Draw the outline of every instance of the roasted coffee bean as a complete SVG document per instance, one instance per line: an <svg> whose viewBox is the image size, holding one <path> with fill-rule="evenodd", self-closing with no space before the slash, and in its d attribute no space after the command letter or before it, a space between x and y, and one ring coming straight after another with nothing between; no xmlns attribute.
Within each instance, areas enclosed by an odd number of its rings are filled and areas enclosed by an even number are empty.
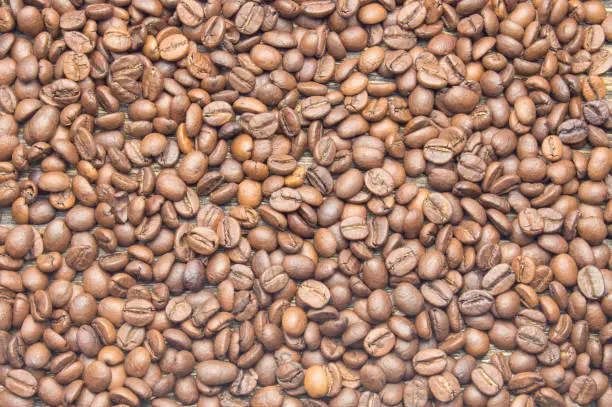
<svg viewBox="0 0 612 407"><path fill-rule="evenodd" d="M208 227L195 227L186 235L186 242L189 248L197 253L204 255L210 255L218 248L219 240L217 233L212 229Z"/></svg>
<svg viewBox="0 0 612 407"><path fill-rule="evenodd" d="M200 362L196 367L196 378L201 385L210 386L217 386L230 383L234 381L238 375L238 368L234 365L228 362L212 360Z"/></svg>
<svg viewBox="0 0 612 407"><path fill-rule="evenodd" d="M330 290L323 284L315 280L308 280L301 284L296 293L297 299L310 307L317 309L323 308L327 304L330 299Z"/></svg>
<svg viewBox="0 0 612 407"><path fill-rule="evenodd" d="M606 82L612 59L606 43L612 38L612 22L601 0L527 2L467 0L452 2L360 2L355 0L255 1L136 1L128 2L11 2L0 10L0 205L4 210L0 237L0 405L245 406L424 406L432 404L501 405L605 405L610 399L610 255L612 168L607 133L611 123Z"/></svg>
<svg viewBox="0 0 612 407"><path fill-rule="evenodd" d="M462 314L469 316L475 316L484 314L491 308L494 302L493 296L487 292L480 290L469 290L459 297L458 302Z"/></svg>
<svg viewBox="0 0 612 407"><path fill-rule="evenodd" d="M418 376L413 379L409 381L405 384L404 389L403 399L405 403L409 405L420 406L424 406L428 403L429 393L428 384L425 378Z"/></svg>
<svg viewBox="0 0 612 407"><path fill-rule="evenodd" d="M413 359L414 368L417 373L426 376L432 376L443 372L447 365L446 353L437 349L427 349L417 353Z"/></svg>
<svg viewBox="0 0 612 407"><path fill-rule="evenodd" d="M514 284L516 280L516 274L508 264L499 264L492 268L483 276L482 283L482 288L488 291L492 295L499 295L509 290Z"/></svg>
<svg viewBox="0 0 612 407"><path fill-rule="evenodd" d="M441 402L447 402L451 401L457 397L460 391L460 386L458 381L455 376L448 372L443 372L442 374L430 377L428 380L430 390L435 399Z"/></svg>
<svg viewBox="0 0 612 407"><path fill-rule="evenodd" d="M582 404L587 404L591 402L595 398L597 390L597 386L593 378L589 376L583 375L574 379L571 384L568 393L570 398L577 403Z"/></svg>
<svg viewBox="0 0 612 407"><path fill-rule="evenodd" d="M580 292L589 299L594 300L601 298L605 292L605 285L601 271L597 268L593 266L586 266L579 271L577 281Z"/></svg>
<svg viewBox="0 0 612 407"><path fill-rule="evenodd" d="M272 208L278 211L283 212L292 212L297 210L300 206L302 201L301 196L297 190L290 188L281 188L280 190L276 191L271 195L270 200L270 204Z"/></svg>
<svg viewBox="0 0 612 407"><path fill-rule="evenodd" d="M523 350L530 353L539 353L543 351L546 347L548 345L548 341L546 335L540 328L536 326L532 326L528 325L519 328L516 337L518 346Z"/></svg>
<svg viewBox="0 0 612 407"><path fill-rule="evenodd" d="M510 380L508 384L509 389L514 392L518 394L531 393L535 391L544 386L544 380L542 376L538 373L532 372L522 372L514 375Z"/></svg>
<svg viewBox="0 0 612 407"><path fill-rule="evenodd" d="M38 380L29 372L22 369L11 369L7 374L5 380L5 386L9 391L18 396L24 398L31 398L36 394L38 387Z"/></svg>
<svg viewBox="0 0 612 407"><path fill-rule="evenodd" d="M472 382L480 392L488 396L494 396L502 389L504 381L502 375L496 367L489 364L483 364L471 372L471 376Z"/></svg>

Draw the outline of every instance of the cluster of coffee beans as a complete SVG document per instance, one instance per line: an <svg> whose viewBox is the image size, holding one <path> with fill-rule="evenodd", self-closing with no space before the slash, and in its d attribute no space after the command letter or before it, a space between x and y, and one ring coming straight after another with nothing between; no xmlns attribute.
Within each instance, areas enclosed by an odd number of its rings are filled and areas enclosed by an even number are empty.
<svg viewBox="0 0 612 407"><path fill-rule="evenodd" d="M612 127L612 103L606 99L605 75L612 68L612 19L601 0L10 0L0 3L0 206L15 225L0 228L0 407L120 407L196 405L200 407L507 407L611 406L612 400L612 258L606 239L612 235L612 148L606 131Z"/></svg>

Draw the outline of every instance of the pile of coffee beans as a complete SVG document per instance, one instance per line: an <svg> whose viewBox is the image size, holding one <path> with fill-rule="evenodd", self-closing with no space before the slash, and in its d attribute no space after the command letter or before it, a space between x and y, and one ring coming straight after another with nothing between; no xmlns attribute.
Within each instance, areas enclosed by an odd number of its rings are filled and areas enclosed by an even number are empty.
<svg viewBox="0 0 612 407"><path fill-rule="evenodd" d="M607 238L612 236L612 145L606 131L612 128L612 102L606 100L605 76L612 67L612 18L599 0L21 0L0 3L0 206L6 222L0 229L0 407L173 407L178 406L219 407L533 407L611 406L612 400L612 260Z"/></svg>

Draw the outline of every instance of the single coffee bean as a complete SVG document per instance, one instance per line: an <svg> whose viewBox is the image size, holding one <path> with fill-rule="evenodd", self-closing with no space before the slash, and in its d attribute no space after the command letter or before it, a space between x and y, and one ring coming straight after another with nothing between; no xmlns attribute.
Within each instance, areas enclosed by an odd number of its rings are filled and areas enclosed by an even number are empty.
<svg viewBox="0 0 612 407"><path fill-rule="evenodd" d="M34 376L26 370L20 369L12 369L7 374L5 380L5 386L9 391L18 396L24 398L28 398L32 397L36 394L38 386L38 382Z"/></svg>
<svg viewBox="0 0 612 407"><path fill-rule="evenodd" d="M440 375L433 376L428 379L428 383L431 391L436 400L443 402L448 402L454 399L460 393L460 386L458 381L455 376L448 372L444 372Z"/></svg>
<svg viewBox="0 0 612 407"><path fill-rule="evenodd" d="M330 299L330 290L322 283L315 280L308 280L301 284L297 291L297 299L312 308L319 309L324 307Z"/></svg>
<svg viewBox="0 0 612 407"><path fill-rule="evenodd" d="M186 238L188 247L197 253L204 255L212 254L217 248L219 243L219 239L217 233L209 227L202 226L193 228L188 234Z"/></svg>
<svg viewBox="0 0 612 407"><path fill-rule="evenodd" d="M238 375L238 368L234 365L228 362L213 360L207 360L199 363L196 367L196 377L199 383L208 386L217 386L227 384L233 382Z"/></svg>
<svg viewBox="0 0 612 407"><path fill-rule="evenodd" d="M302 201L301 196L297 190L289 188L283 188L279 190L274 192L270 198L270 204L272 208L281 212L292 212L297 210L301 204Z"/></svg>
<svg viewBox="0 0 612 407"><path fill-rule="evenodd" d="M126 302L125 306L123 310L123 317L125 321L134 326L140 327L148 325L152 321L154 317L154 309L151 303L144 299L136 299Z"/></svg>
<svg viewBox="0 0 612 407"><path fill-rule="evenodd" d="M469 290L459 297L458 302L460 310L464 315L471 316L481 315L489 311L495 301L492 295L485 291L479 290Z"/></svg>
<svg viewBox="0 0 612 407"><path fill-rule="evenodd" d="M494 366L489 364L483 364L472 371L471 375L472 383L484 394L490 396L494 396L502 389L504 381L502 376L498 369Z"/></svg>
<svg viewBox="0 0 612 407"><path fill-rule="evenodd" d="M577 280L580 291L584 296L592 300L600 299L604 295L605 291L603 276L600 270L593 266L586 266L579 271Z"/></svg>
<svg viewBox="0 0 612 407"><path fill-rule="evenodd" d="M483 276L482 283L482 288L488 291L492 295L496 296L509 290L513 285L516 280L516 275L510 266L506 264L499 264L492 268Z"/></svg>
<svg viewBox="0 0 612 407"><path fill-rule="evenodd" d="M437 193L431 193L423 202L423 213L427 219L434 223L439 225L447 223L452 215L452 207L448 199L441 194Z"/></svg>
<svg viewBox="0 0 612 407"><path fill-rule="evenodd" d="M431 376L439 374L443 372L447 365L446 353L437 349L427 349L417 353L413 359L414 368L416 372L425 376Z"/></svg>
<svg viewBox="0 0 612 407"><path fill-rule="evenodd" d="M520 348L527 352L532 353L539 353L543 351L546 347L548 345L548 341L545 333L541 329L536 326L531 325L527 325L519 328L517 332L517 343Z"/></svg>

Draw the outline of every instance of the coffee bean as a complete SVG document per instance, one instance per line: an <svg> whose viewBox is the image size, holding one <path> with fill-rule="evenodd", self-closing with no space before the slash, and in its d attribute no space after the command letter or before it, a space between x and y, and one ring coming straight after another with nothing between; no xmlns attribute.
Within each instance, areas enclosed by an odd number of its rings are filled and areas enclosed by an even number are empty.
<svg viewBox="0 0 612 407"><path fill-rule="evenodd" d="M545 334L541 329L536 326L523 326L518 329L517 336L517 343L520 348L530 353L540 353L547 347L548 341Z"/></svg>
<svg viewBox="0 0 612 407"><path fill-rule="evenodd" d="M355 216L344 219L340 224L340 229L343 237L348 240L361 240L366 238L369 233L369 229L365 219Z"/></svg>
<svg viewBox="0 0 612 407"><path fill-rule="evenodd" d="M591 402L594 398L596 394L597 388L596 384L592 377L584 375L575 378L572 382L569 389L569 395L572 400L580 404L587 404Z"/></svg>
<svg viewBox="0 0 612 407"><path fill-rule="evenodd" d="M373 357L379 358L389 353L394 347L396 340L395 335L390 331L388 327L381 325L371 330L364 339L364 350Z"/></svg>
<svg viewBox="0 0 612 407"><path fill-rule="evenodd" d="M270 204L272 208L281 212L292 212L297 210L300 206L302 201L301 196L297 190L290 188L283 188L271 194L270 200Z"/></svg>
<svg viewBox="0 0 612 407"><path fill-rule="evenodd" d="M446 353L437 349L427 349L417 353L413 359L413 363L415 371L420 374L426 376L431 376L439 374L443 372L447 365Z"/></svg>
<svg viewBox="0 0 612 407"><path fill-rule="evenodd" d="M312 308L319 309L324 307L328 302L330 298L330 290L323 284L315 280L308 280L301 284L297 291L297 299Z"/></svg>
<svg viewBox="0 0 612 407"><path fill-rule="evenodd" d="M510 266L506 264L499 264L492 268L483 276L482 283L482 287L492 295L498 295L510 289L516 280L516 275Z"/></svg>
<svg viewBox="0 0 612 407"><path fill-rule="evenodd" d="M5 386L9 391L18 396L24 398L28 398L32 397L37 393L38 383L35 377L27 371L22 369L11 369L7 374L5 380Z"/></svg>
<svg viewBox="0 0 612 407"><path fill-rule="evenodd" d="M400 248L396 249L390 253L385 260L386 267L392 275L402 277L400 276L404 276L414 269L417 265L418 260L417 255L412 249L405 247L407 248Z"/></svg>
<svg viewBox="0 0 612 407"><path fill-rule="evenodd" d="M267 292L272 293L277 292L281 290L285 287L289 280L288 275L284 271L282 267L273 266L267 270L262 274L260 278L262 282L262 288Z"/></svg>
<svg viewBox="0 0 612 407"><path fill-rule="evenodd" d="M542 377L539 373L531 372L522 372L514 375L509 381L508 386L510 390L519 394L530 393L544 386L544 381Z"/></svg>
<svg viewBox="0 0 612 407"><path fill-rule="evenodd" d="M427 142L423 148L424 156L427 160L435 164L446 164L453 158L454 154L452 147L449 141L445 139L437 138L438 139L433 139Z"/></svg>
<svg viewBox="0 0 612 407"><path fill-rule="evenodd" d="M126 302L123 312L123 317L126 321L132 325L139 327L145 326L151 322L154 317L152 304L148 301L144 299L135 299L130 301Z"/></svg>
<svg viewBox="0 0 612 407"><path fill-rule="evenodd" d="M423 406L427 404L429 395L428 386L426 379L420 376L418 376L413 379L407 382L404 387L404 391L403 398L404 402L410 405L419 406Z"/></svg>
<svg viewBox="0 0 612 407"><path fill-rule="evenodd" d="M392 191L394 187L393 179L391 175L384 169L380 168L369 170L365 175L364 180L366 188L375 195L380 196L385 196L389 195Z"/></svg>
<svg viewBox="0 0 612 407"><path fill-rule="evenodd" d="M428 379L429 387L435 399L441 402L448 402L454 399L460 393L460 386L458 381L455 376L448 372L444 372L440 375L433 376Z"/></svg>
<svg viewBox="0 0 612 407"><path fill-rule="evenodd" d="M562 142L571 144L578 143L582 141L586 138L588 134L585 122L577 119L571 119L561 123L557 130L557 134Z"/></svg>
<svg viewBox="0 0 612 407"><path fill-rule="evenodd" d="M502 376L498 369L494 366L489 364L482 364L482 365L473 370L471 374L471 378L474 385L484 394L488 396L494 396L502 389L504 381Z"/></svg>
<svg viewBox="0 0 612 407"><path fill-rule="evenodd" d="M452 207L449 201L442 194L436 193L431 193L423 202L423 214L432 222L439 225L447 223L449 221L452 214Z"/></svg>
<svg viewBox="0 0 612 407"><path fill-rule="evenodd" d="M422 294L426 301L435 306L446 306L452 301L453 295L452 291L450 287L445 281L441 280L436 280L436 281L429 283L424 284L421 289Z"/></svg>
<svg viewBox="0 0 612 407"><path fill-rule="evenodd" d="M599 269L593 266L586 266L579 271L577 280L580 291L584 296L590 299L595 300L602 297L605 292L605 286L602 273Z"/></svg>
<svg viewBox="0 0 612 407"><path fill-rule="evenodd" d="M228 362L213 360L207 360L199 363L196 367L196 377L199 383L206 386L217 386L227 384L233 382L238 375L238 368L234 365Z"/></svg>
<svg viewBox="0 0 612 407"><path fill-rule="evenodd" d="M458 302L461 312L465 315L472 316L481 315L487 312L493 304L494 300L493 296L487 292L482 290L470 290L467 291L459 297Z"/></svg>
<svg viewBox="0 0 612 407"><path fill-rule="evenodd" d="M218 248L219 240L217 233L209 227L194 227L188 234L186 238L187 244L192 250L199 254L208 255L213 253Z"/></svg>
<svg viewBox="0 0 612 407"><path fill-rule="evenodd" d="M194 27L198 25L202 20L204 16L204 10L202 6L198 3L192 0L183 0L178 3L176 9L178 17L182 23L190 27Z"/></svg>

